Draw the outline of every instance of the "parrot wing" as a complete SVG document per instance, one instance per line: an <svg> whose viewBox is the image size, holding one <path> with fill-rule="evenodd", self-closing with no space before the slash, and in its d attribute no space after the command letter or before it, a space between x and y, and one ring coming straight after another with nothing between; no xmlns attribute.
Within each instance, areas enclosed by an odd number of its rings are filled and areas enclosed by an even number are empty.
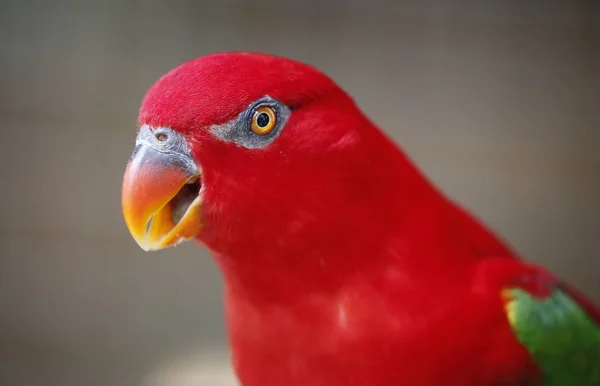
<svg viewBox="0 0 600 386"><path fill-rule="evenodd" d="M543 374L545 386L600 386L600 314L588 300L564 284L556 284L548 287L545 296L536 295L522 288L514 287L505 288L502 294L505 301L505 309L511 328L519 342L525 346Z"/></svg>

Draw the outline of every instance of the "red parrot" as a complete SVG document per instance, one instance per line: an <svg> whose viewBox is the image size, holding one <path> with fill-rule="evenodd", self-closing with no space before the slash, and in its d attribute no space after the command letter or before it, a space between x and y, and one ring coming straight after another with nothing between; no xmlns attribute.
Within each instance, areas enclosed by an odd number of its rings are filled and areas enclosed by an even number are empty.
<svg viewBox="0 0 600 386"><path fill-rule="evenodd" d="M329 77L308 64L268 54L234 52L207 55L185 63L168 72L149 89L141 104L135 149L126 168L122 192L123 215L133 237L144 250L159 250L193 238L209 249L224 276L226 318L234 371L243 386L600 386L600 313L588 299L543 268L525 262L486 226L435 187L401 149L368 119L351 97Z"/></svg>

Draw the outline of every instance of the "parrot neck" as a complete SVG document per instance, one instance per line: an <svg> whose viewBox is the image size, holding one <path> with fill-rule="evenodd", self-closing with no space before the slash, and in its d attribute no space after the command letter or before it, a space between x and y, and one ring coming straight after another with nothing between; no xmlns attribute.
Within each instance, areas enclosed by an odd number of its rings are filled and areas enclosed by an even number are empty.
<svg viewBox="0 0 600 386"><path fill-rule="evenodd" d="M403 153L383 135L371 143L373 150L368 172L361 170L361 195L332 205L335 211L314 214L318 221L294 233L289 233L271 242L249 240L214 253L224 275L228 292L258 299L262 302L288 302L292 299L302 299L311 294L335 292L357 280L370 280L377 282L390 271L400 272L404 275L432 275L438 282L450 277L458 277L482 254L503 254L510 253L499 240L474 219L445 197L431 184ZM289 222L298 217L298 210L288 212L282 206L275 231L289 227ZM265 218L262 224L269 224L269 219Z"/></svg>

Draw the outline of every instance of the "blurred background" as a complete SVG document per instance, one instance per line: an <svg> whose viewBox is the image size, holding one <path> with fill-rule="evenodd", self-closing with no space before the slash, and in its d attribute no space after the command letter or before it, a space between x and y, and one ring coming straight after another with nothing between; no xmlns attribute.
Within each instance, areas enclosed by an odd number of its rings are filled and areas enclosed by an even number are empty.
<svg viewBox="0 0 600 386"><path fill-rule="evenodd" d="M184 61L216 51L243 50L275 53L311 63L330 75L356 98L362 109L409 153L436 184L479 216L529 260L544 264L600 302L600 107L600 8L592 1L453 1L388 2L383 0L213 1L169 0L3 1L0 10L0 119L2 123L0 189L0 386L235 385L228 362L221 303L221 277L206 251L191 243L160 252L144 253L134 242L124 225L120 208L121 177L134 143L138 107L146 89L164 73Z"/></svg>

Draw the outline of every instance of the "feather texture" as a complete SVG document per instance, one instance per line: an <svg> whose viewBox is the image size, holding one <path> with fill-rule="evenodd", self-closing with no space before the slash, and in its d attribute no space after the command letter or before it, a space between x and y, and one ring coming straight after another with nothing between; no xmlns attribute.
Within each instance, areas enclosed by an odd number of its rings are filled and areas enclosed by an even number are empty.
<svg viewBox="0 0 600 386"><path fill-rule="evenodd" d="M503 290L503 296L506 300L506 311L512 328L520 342L526 346L528 350L540 367L544 378L544 386L596 386L600 385L600 327L582 307L569 294L557 286L545 297L537 297L525 290L518 288L511 288Z"/></svg>
<svg viewBox="0 0 600 386"><path fill-rule="evenodd" d="M194 159L202 167L202 232L197 238L211 250L225 278L225 306L235 371L244 386L543 386L571 386L597 386L597 372L587 377L580 372L599 358L586 339L598 339L593 323L564 291L548 293L545 276L524 262L482 222L448 198L433 185L401 149L362 113L350 96L314 67L284 58L260 54L222 53L195 59L172 70L151 87L140 109L140 124L166 126L186 137ZM291 112L275 141L259 148L243 147L214 135L214 127L244 116L244 108L267 95L281 102ZM512 297L506 308L499 294L505 288ZM548 300L535 300L524 293L546 296ZM580 349L587 364L577 362Z"/></svg>

